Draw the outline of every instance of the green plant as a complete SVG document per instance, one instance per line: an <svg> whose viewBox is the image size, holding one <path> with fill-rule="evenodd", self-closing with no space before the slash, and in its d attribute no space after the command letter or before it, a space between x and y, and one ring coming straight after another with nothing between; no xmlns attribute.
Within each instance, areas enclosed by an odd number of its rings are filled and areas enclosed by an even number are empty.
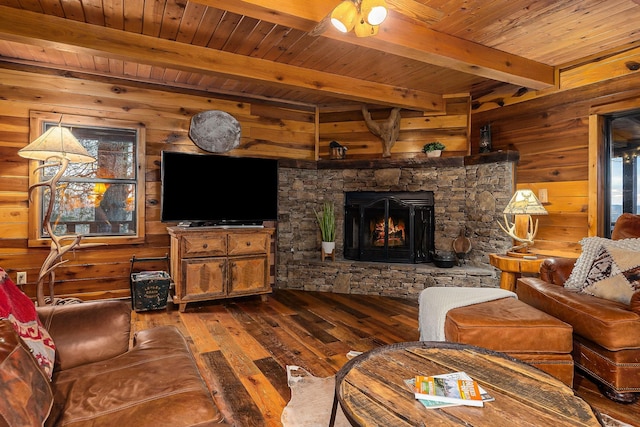
<svg viewBox="0 0 640 427"><path fill-rule="evenodd" d="M322 210L319 212L314 209L314 212L316 216L321 233L322 237L322 241L329 242L335 241L336 226L335 219L335 211L333 203L329 202L324 202Z"/></svg>
<svg viewBox="0 0 640 427"><path fill-rule="evenodd" d="M444 150L446 146L438 141L434 142L428 143L424 145L422 151L425 153L437 150Z"/></svg>

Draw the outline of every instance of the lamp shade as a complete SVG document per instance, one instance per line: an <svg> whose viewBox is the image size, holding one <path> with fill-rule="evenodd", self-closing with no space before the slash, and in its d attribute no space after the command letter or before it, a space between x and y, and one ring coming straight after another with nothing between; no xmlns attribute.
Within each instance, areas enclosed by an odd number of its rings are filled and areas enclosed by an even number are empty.
<svg viewBox="0 0 640 427"><path fill-rule="evenodd" d="M388 11L387 10L387 5L385 0L362 0L361 5L361 13L363 18L371 25L375 26L380 24L386 19Z"/></svg>
<svg viewBox="0 0 640 427"><path fill-rule="evenodd" d="M353 29L358 19L358 10L355 4L350 0L344 0L331 12L331 22L333 26L343 33L347 33Z"/></svg>
<svg viewBox="0 0 640 427"><path fill-rule="evenodd" d="M548 214L546 210L535 195L533 191L528 189L523 189L521 190L517 190L503 212L506 214L513 214L544 215Z"/></svg>
<svg viewBox="0 0 640 427"><path fill-rule="evenodd" d="M44 161L52 157L58 157L65 158L72 163L89 163L97 161L87 151L67 128L59 126L52 127L39 137L18 152L21 157L31 159Z"/></svg>

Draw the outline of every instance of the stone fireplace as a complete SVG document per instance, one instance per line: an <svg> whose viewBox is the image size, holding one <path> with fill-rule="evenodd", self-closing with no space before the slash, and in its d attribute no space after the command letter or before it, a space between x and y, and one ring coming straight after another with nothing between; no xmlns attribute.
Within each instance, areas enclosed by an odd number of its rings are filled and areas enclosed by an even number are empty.
<svg viewBox="0 0 640 427"><path fill-rule="evenodd" d="M345 193L344 248L344 258L349 260L412 263L431 262L431 256L435 249L434 242L435 223L434 210L434 196L432 191L396 192L376 191L378 192L349 192Z"/></svg>
<svg viewBox="0 0 640 427"><path fill-rule="evenodd" d="M432 158L364 160L351 159L312 161L281 161L279 175L279 205L275 265L275 287L356 294L372 294L415 299L424 288L434 286L498 287L500 279L490 264L488 254L507 250L511 245L511 239L497 226L503 216L502 211L513 195L515 166L520 156L512 150L468 156ZM431 192L433 196L433 235L435 251L451 251L453 242L464 228L471 241L472 248L461 265L450 268L439 268L429 261L410 262L380 261L349 259L350 243L344 229L350 228L345 203L349 193L384 192L408 193ZM335 261L321 261L320 248L321 239L314 212L326 201L333 202L336 209L337 228ZM429 251L421 250L422 254L415 257L427 256ZM348 233L354 237L359 233L352 230ZM393 226L399 226L399 221L394 219Z"/></svg>

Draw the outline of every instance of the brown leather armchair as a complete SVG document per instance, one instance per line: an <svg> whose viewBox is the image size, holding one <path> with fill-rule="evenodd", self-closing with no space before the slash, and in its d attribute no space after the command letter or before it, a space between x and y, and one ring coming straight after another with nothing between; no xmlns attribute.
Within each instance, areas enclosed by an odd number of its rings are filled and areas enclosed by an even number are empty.
<svg viewBox="0 0 640 427"><path fill-rule="evenodd" d="M66 305L40 307L38 311L41 321L52 337L57 348L53 378L51 382L35 362L24 342L18 336L8 320L0 320L0 425L16 426L33 425L62 425L85 426L105 425L120 426L223 426L222 416L198 370L185 339L175 326L161 326L138 332L130 349L130 304L115 300Z"/></svg>
<svg viewBox="0 0 640 427"><path fill-rule="evenodd" d="M576 260L563 258L549 258L542 263L539 278L518 278L516 292L520 300L573 326L574 339L572 355L574 360L575 367L593 379L606 396L618 402L629 403L636 402L640 394L640 291L636 291L629 305L623 303L586 294L563 286L570 275ZM640 237L640 215L625 214L617 220L612 236L613 240L635 237Z"/></svg>

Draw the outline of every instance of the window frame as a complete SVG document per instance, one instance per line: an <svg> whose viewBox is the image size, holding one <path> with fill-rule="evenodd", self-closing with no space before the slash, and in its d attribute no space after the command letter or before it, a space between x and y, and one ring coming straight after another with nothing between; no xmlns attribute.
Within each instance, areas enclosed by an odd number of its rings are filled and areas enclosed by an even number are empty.
<svg viewBox="0 0 640 427"><path fill-rule="evenodd" d="M135 130L137 136L135 144L136 156L135 180L136 192L136 205L135 209L136 233L129 235L119 235L97 236L83 235L83 242L90 243L102 243L111 245L144 243L145 237L145 169L146 156L145 149L145 127L138 122L117 119L56 112L30 111L30 123L29 140L33 141L43 133L46 123L57 123L61 121L62 126L71 128L75 126L86 127L114 128ZM38 188L31 192L29 203L29 212L28 247L48 247L51 243L50 237L41 235L42 223L45 208L42 206L43 190ZM35 169L44 162L29 160L29 188L41 181L41 173Z"/></svg>
<svg viewBox="0 0 640 427"><path fill-rule="evenodd" d="M605 209L610 209L608 193L610 189L608 183L609 168L608 137L607 120L613 115L622 115L640 109L640 101L636 98L630 98L607 104L591 107L589 111L589 157L588 190L589 195L588 210L588 225L589 229L588 236L608 236L607 230L609 226L606 222L610 216L605 214Z"/></svg>

